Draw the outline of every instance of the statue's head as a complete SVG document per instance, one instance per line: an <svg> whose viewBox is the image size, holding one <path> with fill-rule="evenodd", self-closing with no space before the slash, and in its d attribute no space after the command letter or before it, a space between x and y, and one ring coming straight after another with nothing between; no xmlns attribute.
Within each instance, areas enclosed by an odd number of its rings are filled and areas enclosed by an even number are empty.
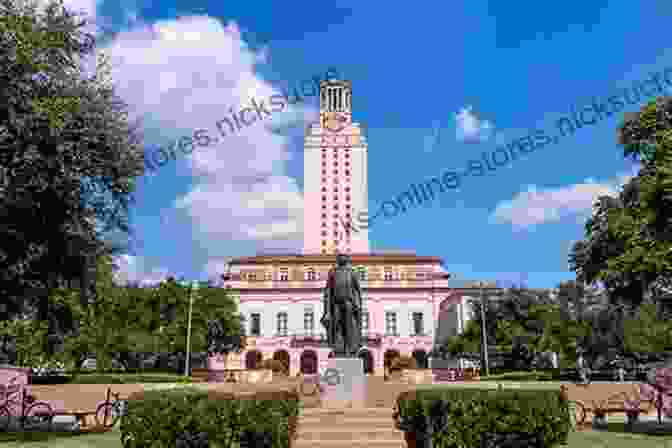
<svg viewBox="0 0 672 448"><path fill-rule="evenodd" d="M338 254L336 258L337 265L340 266L347 266L349 262L349 258L347 255L343 254Z"/></svg>

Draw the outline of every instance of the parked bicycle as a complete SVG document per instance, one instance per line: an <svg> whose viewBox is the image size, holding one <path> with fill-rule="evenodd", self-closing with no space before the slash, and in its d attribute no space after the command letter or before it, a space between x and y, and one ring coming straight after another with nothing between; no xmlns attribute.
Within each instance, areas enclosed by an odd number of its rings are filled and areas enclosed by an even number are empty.
<svg viewBox="0 0 672 448"><path fill-rule="evenodd" d="M20 405L21 410L19 421L22 429L34 431L47 431L51 430L54 413L52 408L47 402L37 401L33 395L27 394L25 388L20 385L15 383L19 376L13 378L6 384L0 386L0 431L5 431L9 428L12 418L12 414L11 410ZM20 395L21 399L16 398Z"/></svg>
<svg viewBox="0 0 672 448"><path fill-rule="evenodd" d="M99 405L96 410L96 421L98 425L108 428L114 427L122 416L126 413L126 401L120 399L120 393L112 393L109 387L107 391L106 401ZM114 397L114 401L110 401L110 396Z"/></svg>

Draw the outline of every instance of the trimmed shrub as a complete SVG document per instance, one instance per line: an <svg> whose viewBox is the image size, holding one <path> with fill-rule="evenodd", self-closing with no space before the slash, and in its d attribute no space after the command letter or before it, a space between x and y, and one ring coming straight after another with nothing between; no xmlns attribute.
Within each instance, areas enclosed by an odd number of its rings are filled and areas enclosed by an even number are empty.
<svg viewBox="0 0 672 448"><path fill-rule="evenodd" d="M236 446L239 440L241 448L289 448L290 440L294 437L300 406L298 393L290 391L260 391L251 397L237 397L228 392L213 390L204 390L190 385L180 389L135 392L129 397L127 414L122 417L120 429L122 445L135 448L151 448L159 446L201 447L214 446Z"/></svg>

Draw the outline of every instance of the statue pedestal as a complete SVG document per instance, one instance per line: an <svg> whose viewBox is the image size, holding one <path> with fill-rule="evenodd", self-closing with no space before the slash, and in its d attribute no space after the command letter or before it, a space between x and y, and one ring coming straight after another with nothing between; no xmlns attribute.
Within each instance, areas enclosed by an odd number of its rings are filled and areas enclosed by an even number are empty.
<svg viewBox="0 0 672 448"><path fill-rule="evenodd" d="M366 376L364 372L364 367L363 360L359 358L328 358L326 369L320 381L323 388L321 396L323 407L330 408L364 407L366 400Z"/></svg>

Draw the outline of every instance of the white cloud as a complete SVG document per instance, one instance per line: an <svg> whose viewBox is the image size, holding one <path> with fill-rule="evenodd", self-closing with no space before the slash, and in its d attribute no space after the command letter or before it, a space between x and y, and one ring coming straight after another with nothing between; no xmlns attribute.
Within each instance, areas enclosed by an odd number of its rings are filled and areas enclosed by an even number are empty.
<svg viewBox="0 0 672 448"><path fill-rule="evenodd" d="M125 284L129 282L138 282L142 287L153 286L165 280L169 275L169 270L162 268L149 268L143 258L130 255L122 255L114 258L114 262L118 268L114 275L115 282L119 284Z"/></svg>
<svg viewBox="0 0 672 448"><path fill-rule="evenodd" d="M494 127L491 122L479 119L472 111L472 106L467 106L466 108L462 108L455 116L457 122L456 135L457 140L464 143L480 143L488 140L492 135L494 131Z"/></svg>
<svg viewBox="0 0 672 448"><path fill-rule="evenodd" d="M130 107L130 118L143 117L146 134L154 132L166 138L165 142L145 142L165 145L182 136L192 136L195 129L206 129L209 136L218 138L218 143L207 147L196 147L191 155L185 156L179 149L176 156L187 159L194 181L191 190L174 201L175 211L183 213L191 219L194 238L215 256L225 251L227 241L250 241L265 249L281 246L299 251L302 245L303 197L296 179L286 173L290 139L271 130L276 128L305 127L305 123L319 120L319 111L307 101L298 102L262 121L257 121L235 135L221 136L214 123L249 105L252 98L268 102L269 96L285 94L257 74L256 67L267 60L268 49L253 50L243 41L237 23L230 22L226 24L207 16L190 16L148 24L134 21L127 30L117 33L103 50L112 60L112 78L118 93ZM327 66L318 68L300 79L286 81L293 90L302 81L318 76L323 80ZM170 172L159 169L156 175L171 176Z"/></svg>
<svg viewBox="0 0 672 448"><path fill-rule="evenodd" d="M539 190L533 185L528 187L527 191L518 193L512 200L499 203L491 216L491 220L497 223L509 223L518 228L526 228L536 225L556 221L568 216L575 216L578 222L583 222L591 212L597 197L605 195L613 196L617 195L622 185L633 176L627 174L623 174L614 179L599 184L593 179L586 179L583 183L570 185L556 189Z"/></svg>

